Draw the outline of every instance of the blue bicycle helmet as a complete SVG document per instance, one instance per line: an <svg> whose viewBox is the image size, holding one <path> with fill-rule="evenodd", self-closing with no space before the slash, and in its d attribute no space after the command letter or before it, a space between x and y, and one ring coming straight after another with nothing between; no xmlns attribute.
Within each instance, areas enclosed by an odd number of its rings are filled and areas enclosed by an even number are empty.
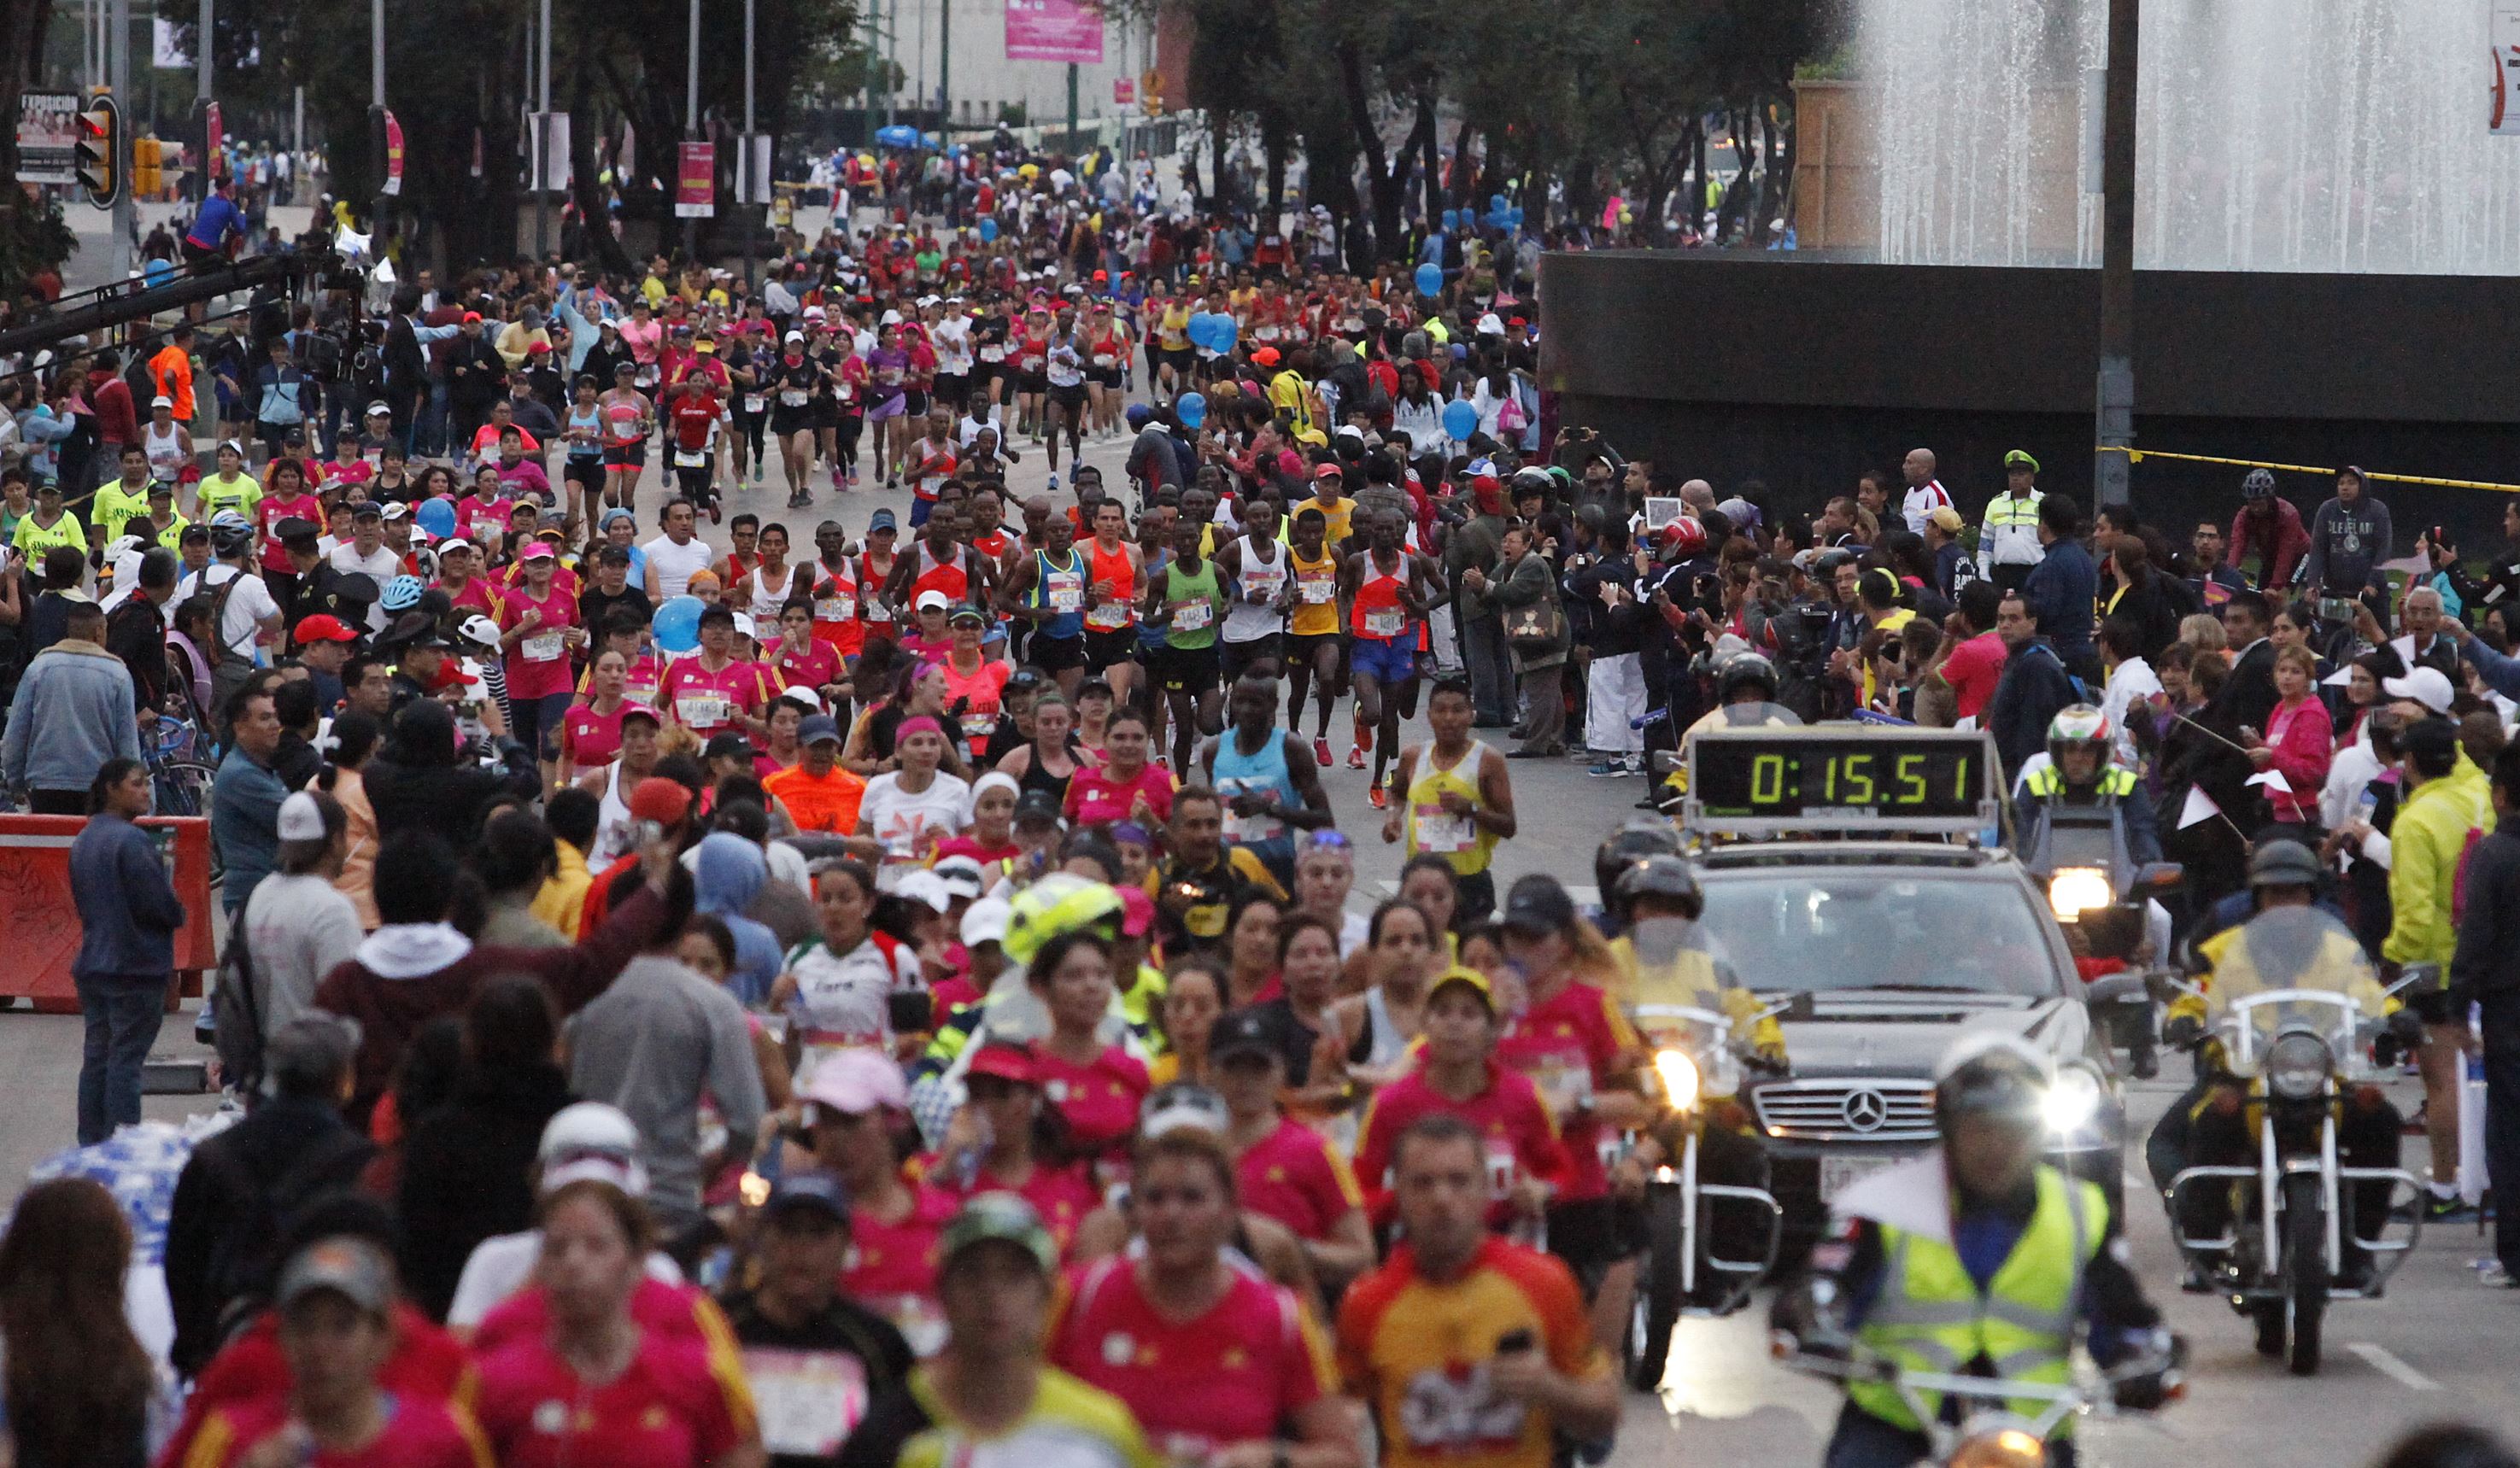
<svg viewBox="0 0 2520 1468"><path fill-rule="evenodd" d="M396 576L382 594L381 604L386 612L400 612L416 606L426 592L426 585L419 577L407 574Z"/></svg>

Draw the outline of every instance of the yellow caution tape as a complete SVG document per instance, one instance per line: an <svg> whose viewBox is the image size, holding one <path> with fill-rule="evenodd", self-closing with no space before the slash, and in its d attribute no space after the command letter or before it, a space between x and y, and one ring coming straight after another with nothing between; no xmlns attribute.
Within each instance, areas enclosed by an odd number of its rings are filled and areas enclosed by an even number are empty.
<svg viewBox="0 0 2520 1468"><path fill-rule="evenodd" d="M2126 454L2131 466L2149 458L2331 476L2339 472L2340 468L2162 451L2141 450L2124 446L2102 445L2095 450L2102 453L2114 452ZM2364 477L2369 481L2472 489L2520 494L2520 484L2400 474L2365 470Z"/></svg>

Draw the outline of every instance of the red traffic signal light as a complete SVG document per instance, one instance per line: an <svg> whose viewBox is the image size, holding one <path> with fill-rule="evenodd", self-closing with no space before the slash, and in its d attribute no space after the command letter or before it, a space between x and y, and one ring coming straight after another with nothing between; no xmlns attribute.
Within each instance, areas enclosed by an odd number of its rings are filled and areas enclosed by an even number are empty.
<svg viewBox="0 0 2520 1468"><path fill-rule="evenodd" d="M100 207L111 207L120 196L125 183L119 161L123 152L122 123L118 109L111 97L95 97L88 108L77 114L75 156L75 172L93 203Z"/></svg>

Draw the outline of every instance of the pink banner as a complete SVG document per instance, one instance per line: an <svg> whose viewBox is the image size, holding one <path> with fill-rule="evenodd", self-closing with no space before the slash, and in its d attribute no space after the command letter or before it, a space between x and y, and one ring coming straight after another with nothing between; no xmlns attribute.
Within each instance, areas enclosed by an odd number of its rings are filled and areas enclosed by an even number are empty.
<svg viewBox="0 0 2520 1468"><path fill-rule="evenodd" d="M1103 61L1103 19L1100 6L1087 0L1007 0L1006 53L1009 60L1057 62L1096 65Z"/></svg>

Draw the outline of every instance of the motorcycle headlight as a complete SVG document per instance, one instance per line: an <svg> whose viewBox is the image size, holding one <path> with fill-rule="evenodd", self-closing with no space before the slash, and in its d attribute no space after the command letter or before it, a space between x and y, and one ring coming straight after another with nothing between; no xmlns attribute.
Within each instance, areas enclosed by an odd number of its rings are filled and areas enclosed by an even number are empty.
<svg viewBox="0 0 2520 1468"><path fill-rule="evenodd" d="M2071 1135L2089 1124L2097 1112L2101 1097L2099 1084L2090 1073L2078 1068L2068 1067L2059 1071L2054 1082L2048 1090L2042 1101L2043 1116L2049 1129L2058 1135Z"/></svg>
<svg viewBox="0 0 2520 1468"><path fill-rule="evenodd" d="M1955 1449L1949 1461L1953 1468L2042 1468L2048 1460L2045 1445L2036 1434L2020 1427L2008 1425L1968 1435Z"/></svg>
<svg viewBox="0 0 2520 1468"><path fill-rule="evenodd" d="M2116 895L2108 874L2099 867L2061 867L2050 876L2048 890L2051 911L2059 921L2074 921L2083 911L2108 908L2114 904Z"/></svg>
<svg viewBox="0 0 2520 1468"><path fill-rule="evenodd" d="M2269 1050L2264 1072L2270 1090L2281 1099L2296 1101L2308 1099L2321 1092L2333 1072L2333 1056L2326 1042L2315 1034L2296 1032L2279 1036Z"/></svg>
<svg viewBox="0 0 2520 1468"><path fill-rule="evenodd" d="M1654 1069L1665 1090L1669 1103L1674 1109L1686 1111L1695 1103L1700 1086L1700 1073L1694 1059L1684 1049L1664 1048L1656 1051L1653 1058Z"/></svg>

